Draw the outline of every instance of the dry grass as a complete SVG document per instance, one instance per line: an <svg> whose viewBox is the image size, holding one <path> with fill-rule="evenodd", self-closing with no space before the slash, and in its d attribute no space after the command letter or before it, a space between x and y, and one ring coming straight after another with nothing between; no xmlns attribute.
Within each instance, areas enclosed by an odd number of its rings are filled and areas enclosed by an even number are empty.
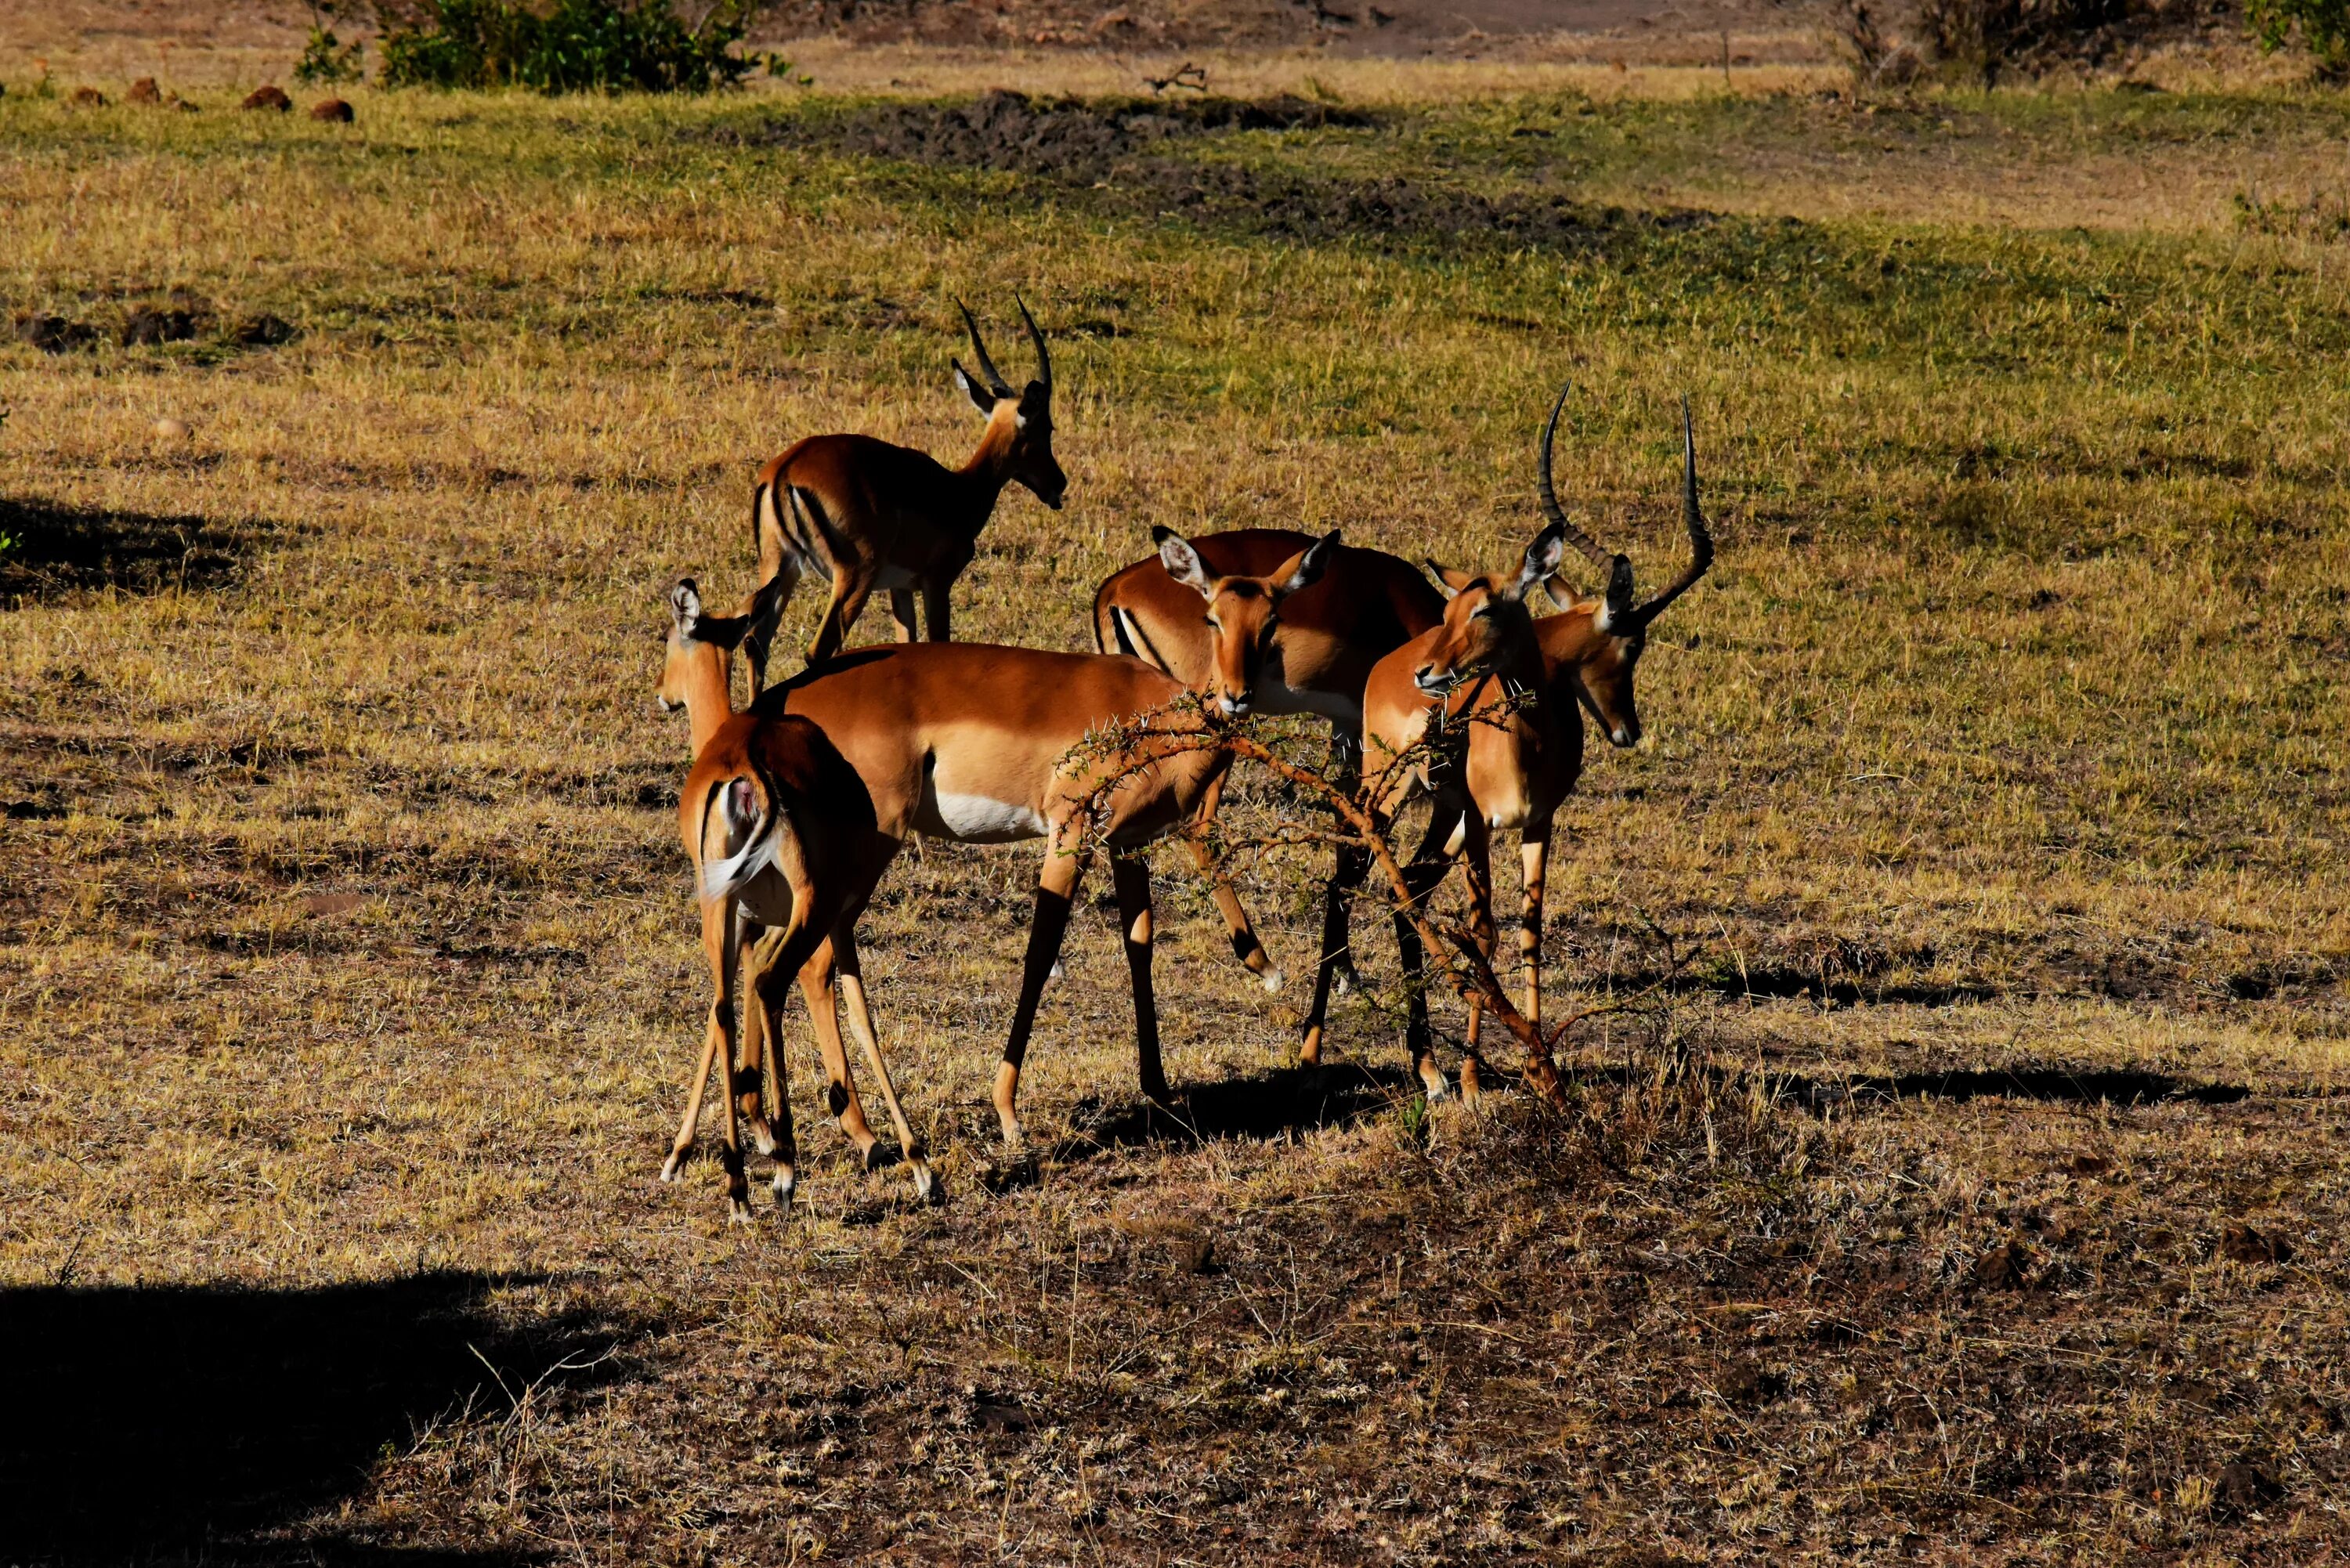
<svg viewBox="0 0 2350 1568"><path fill-rule="evenodd" d="M1973 201L2019 146L2060 191L2106 160L2311 159L2341 130L2334 102L2269 94L1927 99L1915 114L1970 127L1950 193L1872 218L1799 171L1846 159L1867 116L1802 101L1497 96L1387 66L1410 109L1367 130L1209 138L1138 155L1095 184L832 156L839 100L681 105L359 96L357 129L0 101L0 294L102 329L179 288L203 320L185 345L0 353L0 1315L55 1361L24 1386L50 1418L0 1443L0 1555L354 1561L393 1547L632 1562L827 1556L1200 1561L1837 1560L2326 1560L2341 1552L2344 995L2350 560L2341 502L2340 257L2324 245L2249 234L2170 192L2096 233L2006 225ZM1284 1073L1296 1002L1244 985L1199 893L1168 866L1161 1002L1192 1135L1135 1108L1120 960L1101 917L1076 924L1023 1100L1046 1154L1031 1183L996 1162L983 1090L1009 1010L1035 852L931 848L894 875L867 942L878 1009L949 1200L922 1211L825 1130L795 1022L805 1207L730 1233L709 1165L653 1185L703 987L669 812L683 738L649 705L666 581L744 582L747 476L791 435L848 425L947 449L972 434L942 376L956 292L1003 320L1016 283L1055 332L1068 512L1008 497L957 607L969 635L1076 647L1092 585L1171 525L1345 524L1355 541L1494 563L1527 535L1531 432L1560 376L1577 380L1562 488L1655 579L1672 552L1670 408L1692 394L1724 554L1643 664L1644 750L1594 757L1553 873L1562 999L1652 971L1649 920L1705 950L1669 1010L1579 1040L1583 1119L1551 1126L1511 1096L1482 1124L1403 1097L1388 945L1365 919L1373 991L1337 1021L1350 1067L1316 1090ZM1623 202L1632 215L1518 245L1446 228L1467 197ZM1303 970L1313 889L1305 859L1249 870L1277 959ZM1413 182L1401 230L1348 203L1380 177ZM239 348L228 328L266 312L301 329L289 345ZM166 1449L178 1459L126 1506L120 1471ZM1280 188L1288 219L1215 194Z"/></svg>

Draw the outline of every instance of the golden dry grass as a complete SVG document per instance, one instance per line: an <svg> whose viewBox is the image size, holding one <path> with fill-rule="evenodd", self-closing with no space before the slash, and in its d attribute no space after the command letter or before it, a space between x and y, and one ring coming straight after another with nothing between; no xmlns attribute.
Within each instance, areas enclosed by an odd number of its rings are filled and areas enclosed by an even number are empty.
<svg viewBox="0 0 2350 1568"><path fill-rule="evenodd" d="M2340 255L2231 227L2226 160L2286 188L2339 143L2338 106L2284 94L1949 98L1878 109L1791 98L1618 100L1384 65L1373 129L1201 138L1079 183L842 153L841 119L897 111L822 96L689 104L355 95L358 127L0 102L0 285L14 307L100 327L177 288L211 312L187 345L0 353L0 532L16 531L0 652L0 1141L6 1308L110 1390L113 1317L168 1324L152 1370L224 1458L140 1511L94 1508L26 1552L328 1559L410 1546L623 1561L837 1556L1523 1561L1650 1548L1684 1559L2106 1560L2138 1549L2311 1563L2339 1550L2341 1134L2350 552L2341 510ZM1378 1072L1316 1095L1284 1077L1297 1001L1243 984L1202 898L1165 860L1161 1007L1200 1142L1136 1112L1120 962L1102 917L1076 923L1023 1099L1047 1154L1032 1185L998 1168L983 1092L1009 1012L1035 851L931 848L896 871L866 944L887 1040L950 1197L921 1211L824 1127L798 1019L792 1066L808 1172L795 1215L728 1231L710 1164L653 1185L704 988L670 812L684 741L649 702L668 581L746 587L749 473L793 435L850 427L950 450L973 432L942 373L959 292L1003 324L1017 285L1055 333L1066 514L1007 496L956 605L967 636L1080 647L1093 584L1172 526L1344 525L1354 542L1496 565L1531 534L1530 437L1559 379L1576 379L1562 490L1654 580L1672 557L1673 400L1691 395L1723 556L1642 666L1643 750L1594 755L1553 871L1561 1002L1654 965L1646 920L1703 950L1667 1012L1589 1032L1586 1121L1430 1116L1400 1096L1389 947L1364 916L1374 995L1341 1010L1338 1044ZM1521 246L1441 228L1466 192L1626 204L1629 219ZM1280 232L1229 203L1160 215L1160 194L1216 167L1285 184L1306 227ZM1305 970L1313 862L1248 868L1276 959ZM1869 205L1854 149L1882 134L1950 178ZM1405 179L1435 214L1384 228L1335 195ZM306 1452L239 1462L248 1421L316 1435ZM266 311L300 327L284 347L234 348L227 327ZM16 1440L0 1482L64 1485ZM2092 184L2098 234L2054 223Z"/></svg>

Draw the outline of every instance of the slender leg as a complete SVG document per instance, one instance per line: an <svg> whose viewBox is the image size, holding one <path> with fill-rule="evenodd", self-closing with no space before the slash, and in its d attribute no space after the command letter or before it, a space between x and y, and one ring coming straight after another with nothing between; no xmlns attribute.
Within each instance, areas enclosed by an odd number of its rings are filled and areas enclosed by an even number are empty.
<svg viewBox="0 0 2350 1568"><path fill-rule="evenodd" d="M910 588L893 588L889 591L892 617L897 628L896 640L901 644L918 640L915 594Z"/></svg>
<svg viewBox="0 0 2350 1568"><path fill-rule="evenodd" d="M1462 815L1463 843L1461 853L1468 885L1471 908L1470 931L1489 968L1492 963L1498 935L1492 911L1491 830L1472 805ZM1473 1110L1481 1096L1478 1046L1482 999L1473 992L1469 1002L1461 1085L1463 1100Z"/></svg>
<svg viewBox="0 0 2350 1568"><path fill-rule="evenodd" d="M1208 883L1213 901L1226 921L1235 954L1249 971L1258 976L1268 992L1278 992L1285 980L1281 971L1274 967L1209 840L1227 774L1219 774L1202 793L1201 802L1184 835L1185 844L1202 879Z"/></svg>
<svg viewBox="0 0 2350 1568"><path fill-rule="evenodd" d="M836 941L830 937L818 945L799 971L799 985L815 1029L819 1050L828 1078L827 1106L859 1152L862 1162L870 1169L878 1142L865 1117L841 1043L837 995Z"/></svg>
<svg viewBox="0 0 2350 1568"><path fill-rule="evenodd" d="M853 921L844 921L836 930L834 945L850 1025L875 1075L914 1182L918 1198L928 1199L934 1181L923 1151L902 1110L891 1076L880 1052L861 971L861 959L855 942Z"/></svg>
<svg viewBox="0 0 2350 1568"><path fill-rule="evenodd" d="M763 1156L773 1156L776 1147L775 1135L764 1107L764 1072L773 1067L774 1042L764 1009L750 1002L742 1010L741 1061L733 1065L732 1082L741 1116L747 1126L754 1145ZM738 917L737 944L742 972L752 973L754 950L766 928L746 918Z"/></svg>
<svg viewBox="0 0 2350 1568"><path fill-rule="evenodd" d="M1523 901L1519 937L1520 952L1524 988L1523 1012L1528 1020L1538 1027L1541 1023L1541 957L1547 857L1553 825L1548 820L1523 828L1521 846Z"/></svg>
<svg viewBox="0 0 2350 1568"><path fill-rule="evenodd" d="M780 556L771 577L781 581L774 618L763 624L754 622L746 634L743 644L749 670L751 695L754 701L764 688L766 669L771 653L775 628L795 590L801 573L797 557L787 553ZM765 534L762 532L762 555L765 555Z"/></svg>
<svg viewBox="0 0 2350 1568"><path fill-rule="evenodd" d="M733 899L705 900L701 907L705 953L712 968L715 994L707 1016L702 1064L691 1085L685 1116L663 1176L673 1177L677 1164L691 1141L700 1113L702 1096L711 1066L722 1064L731 1075L735 1060L735 993L740 976L739 950L733 940L734 910ZM723 1091L720 1097L724 1108L724 1160L731 1220L746 1223L751 1217L733 1093Z"/></svg>
<svg viewBox="0 0 2350 1568"><path fill-rule="evenodd" d="M780 1017L792 978L804 973L816 949L825 941L824 930L797 920L791 927L769 931L753 956L758 967L749 984L754 1004L764 1011L770 1039L781 1038ZM776 1131L777 1145L772 1186L779 1203L787 1206L795 1184L795 1141L783 1053L775 1053Z"/></svg>
<svg viewBox="0 0 2350 1568"><path fill-rule="evenodd" d="M922 587L928 640L934 642L951 641L950 607L951 580L925 581Z"/></svg>
<svg viewBox="0 0 2350 1568"><path fill-rule="evenodd" d="M1353 973L1348 961L1350 897L1367 871L1370 858L1357 847L1343 846L1337 849L1334 872L1326 889L1324 927L1316 965L1315 993L1308 1012L1299 1060L1309 1067L1319 1064L1330 996L1345 988L1339 983Z"/></svg>
<svg viewBox="0 0 2350 1568"><path fill-rule="evenodd" d="M1348 878L1341 850L1336 861L1327 899L1336 905L1335 913L1326 909L1326 933L1334 924L1339 935L1335 948L1325 945L1329 953L1334 993L1344 996L1359 985L1348 935L1351 899L1367 866L1367 857ZM1360 788L1361 749L1358 738L1334 725L1326 768L1333 782L1350 795Z"/></svg>
<svg viewBox="0 0 2350 1568"><path fill-rule="evenodd" d="M1048 839L1045 863L1040 873L1019 1001L998 1073L993 1097L1007 1147L1018 1148L1023 1132L1014 1110L1019 1073L1033 1028L1041 991L1055 961L1085 867L1085 827L1080 820L1060 824Z"/></svg>
<svg viewBox="0 0 2350 1568"><path fill-rule="evenodd" d="M1407 1002L1407 1043L1413 1071L1431 1102L1446 1097L1450 1087L1441 1070L1434 1063L1425 990L1424 954L1416 930L1403 909L1394 912L1393 924L1403 963ZM1447 867L1442 847L1457 829L1457 818L1440 804L1432 813L1429 831L1406 870L1406 886L1414 908L1421 907L1440 882Z"/></svg>
<svg viewBox="0 0 2350 1568"><path fill-rule="evenodd" d="M706 1027L704 1043L695 1069L688 1083L687 1104L670 1154L661 1169L660 1180L672 1183L685 1157L691 1147L699 1122L704 1092L714 1062L717 1044L716 1035Z"/></svg>
<svg viewBox="0 0 2350 1568"><path fill-rule="evenodd" d="M846 566L836 568L831 601L809 649L807 661L811 665L822 663L837 653L865 606L873 586L868 578L861 578Z"/></svg>
<svg viewBox="0 0 2350 1568"><path fill-rule="evenodd" d="M1163 1068L1152 981L1153 921L1149 863L1139 855L1133 857L1114 857L1111 862L1114 888L1120 918L1122 940L1133 990L1140 1084L1146 1097L1164 1103L1170 1096Z"/></svg>

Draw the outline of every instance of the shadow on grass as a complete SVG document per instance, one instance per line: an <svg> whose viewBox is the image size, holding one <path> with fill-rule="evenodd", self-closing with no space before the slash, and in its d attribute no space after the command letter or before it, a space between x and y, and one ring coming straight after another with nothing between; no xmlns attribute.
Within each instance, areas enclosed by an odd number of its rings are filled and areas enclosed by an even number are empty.
<svg viewBox="0 0 2350 1568"><path fill-rule="evenodd" d="M1286 1132L1350 1125L1390 1111L1418 1090L1403 1065L1343 1061L1315 1069L1291 1067L1187 1085L1177 1090L1170 1102L1081 1100L1073 1112L1071 1132L1045 1151L1046 1161L1058 1163L1078 1160L1108 1148L1146 1145L1186 1145L1224 1137L1267 1138Z"/></svg>
<svg viewBox="0 0 2350 1568"><path fill-rule="evenodd" d="M255 534L193 514L157 514L77 506L47 501L0 497L0 537L9 542L0 552L0 608L54 593L109 587L142 595L173 588L202 590L222 587L236 577L255 541Z"/></svg>
<svg viewBox="0 0 2350 1568"><path fill-rule="evenodd" d="M494 1310L489 1292L531 1282L443 1272L379 1282L287 1291L214 1287L18 1288L0 1292L0 1563L200 1561L210 1563L515 1562L512 1553L398 1552L301 1534L302 1519L358 1491L378 1460L408 1449L440 1417L464 1410L502 1417L515 1394L540 1379L570 1386L614 1376L611 1330L567 1317L513 1324Z"/></svg>

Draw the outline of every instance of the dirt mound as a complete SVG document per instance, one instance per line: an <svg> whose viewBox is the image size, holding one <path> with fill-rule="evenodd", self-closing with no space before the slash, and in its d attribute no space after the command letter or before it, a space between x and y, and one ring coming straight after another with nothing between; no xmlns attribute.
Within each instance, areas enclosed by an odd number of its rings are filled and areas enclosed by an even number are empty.
<svg viewBox="0 0 2350 1568"><path fill-rule="evenodd" d="M718 131L729 144L790 146L951 169L976 169L1025 174L1056 187L1063 199L1128 213L1172 216L1311 243L1347 239L1481 242L1583 250L1633 233L1677 232L1713 222L1713 214L1692 211L1629 212L1547 192L1492 194L1397 177L1351 182L1192 161L1172 155L1177 143L1241 130L1377 127L1380 115L1288 96L1262 100L1203 98L1179 101L1041 99L1001 89L965 105L887 104L826 119L794 119Z"/></svg>
<svg viewBox="0 0 2350 1568"><path fill-rule="evenodd" d="M1034 99L1017 91L997 90L966 105L883 104L833 119L777 121L754 130L721 133L738 143L810 146L857 156L899 159L932 166L979 168L1092 181L1107 174L1116 163L1170 141L1233 130L1311 129L1373 126L1378 119L1367 111L1337 108L1293 96L1254 101L1219 98L1093 102L1071 99Z"/></svg>

